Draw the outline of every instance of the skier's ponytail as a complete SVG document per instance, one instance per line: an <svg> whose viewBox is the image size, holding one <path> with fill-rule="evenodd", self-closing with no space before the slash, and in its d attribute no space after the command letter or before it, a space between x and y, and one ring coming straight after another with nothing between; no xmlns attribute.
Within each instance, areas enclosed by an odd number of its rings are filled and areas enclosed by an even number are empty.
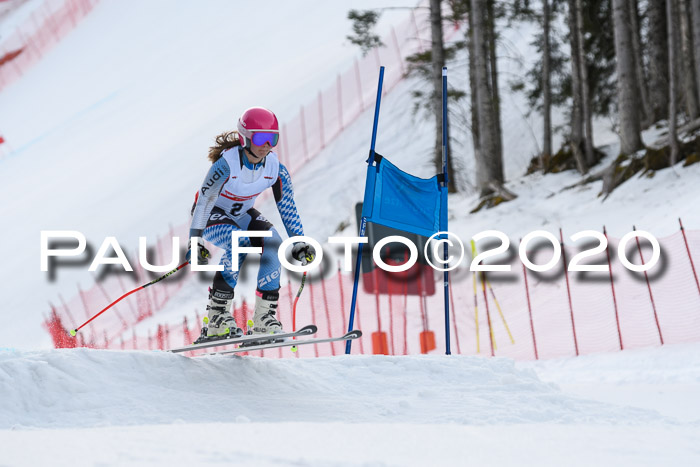
<svg viewBox="0 0 700 467"><path fill-rule="evenodd" d="M215 141L217 145L210 147L208 155L208 159L213 163L217 161L221 156L224 151L234 147L240 145L239 136L237 131L229 131L221 134L217 136Z"/></svg>

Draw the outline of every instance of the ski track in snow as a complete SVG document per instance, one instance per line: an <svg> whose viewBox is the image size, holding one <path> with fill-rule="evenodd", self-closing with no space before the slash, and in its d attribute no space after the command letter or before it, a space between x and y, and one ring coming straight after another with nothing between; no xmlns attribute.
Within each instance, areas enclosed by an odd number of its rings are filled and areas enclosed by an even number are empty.
<svg viewBox="0 0 700 467"><path fill-rule="evenodd" d="M1 433L4 450L4 461L11 465L176 465L309 466L336 466L517 465L618 466L623 465L646 466L670 465L694 466L700 457L697 446L697 433L680 427L657 426L571 425L536 424L474 427L461 425L416 424L319 423L301 422L270 424L240 422L233 423L175 424L168 425L124 427L104 427L88 429L13 431ZM28 449L27 446L41 446L41 449Z"/></svg>
<svg viewBox="0 0 700 467"><path fill-rule="evenodd" d="M0 361L4 399L0 427L28 426L54 428L108 424L172 423L181 419L197 423L230 421L232 417L243 417L254 422L310 422L319 420L319 401L326 421L383 422L433 422L475 425L506 423L616 423L624 418L630 423L664 421L663 416L637 408L621 409L564 394L555 387L540 380L532 370L517 369L511 359L456 356L447 359L442 356L407 357L359 356L311 359L275 359L215 356L192 358L159 352L77 349L69 350L5 353ZM226 410L210 410L213 399L216 407L225 406Z"/></svg>
<svg viewBox="0 0 700 467"><path fill-rule="evenodd" d="M217 356L191 358L159 351L113 351L86 349L31 351L4 351L0 353L0 465L79 464L189 465L193 464L288 465L466 465L478 462L493 465L532 464L561 465L658 465L671 461L683 466L699 461L700 411L696 395L700 389L697 344L539 362L516 363L510 359L461 356L361 356L308 359L275 359ZM686 385L688 391L671 394L698 416L690 422L653 409L647 399L608 402L575 388L577 384L597 382L600 395L627 383L644 392L644 387L669 381ZM28 451L26 445L43 446Z"/></svg>

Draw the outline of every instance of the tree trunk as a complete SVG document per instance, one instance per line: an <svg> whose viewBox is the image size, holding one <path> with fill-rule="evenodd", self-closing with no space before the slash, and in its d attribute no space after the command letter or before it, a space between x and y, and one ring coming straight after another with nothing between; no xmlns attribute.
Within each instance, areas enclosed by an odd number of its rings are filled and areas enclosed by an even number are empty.
<svg viewBox="0 0 700 467"><path fill-rule="evenodd" d="M694 56L691 23L689 16L690 11L685 0L678 0L678 13L680 20L681 46L682 55L680 72L683 79L683 94L688 116L691 120L697 118L700 114L696 92L695 83L695 77Z"/></svg>
<svg viewBox="0 0 700 467"><path fill-rule="evenodd" d="M475 51L473 37L473 15L468 14L469 26L467 41L468 53L469 78L470 86L471 114L471 128L474 150L475 161L477 161L477 170L478 168L478 161L483 157L481 151L481 145L479 135L479 129L478 108L476 84L476 66Z"/></svg>
<svg viewBox="0 0 700 467"><path fill-rule="evenodd" d="M497 153L497 145L494 140L492 131L495 124L495 118L493 111L492 95L489 88L488 51L484 29L486 16L484 2L480 0L471 0L472 32L475 67L475 82L477 102L478 124L480 155L476 162L477 187L482 196L492 193L493 189L489 186L494 182L501 185L504 180L502 162Z"/></svg>
<svg viewBox="0 0 700 467"><path fill-rule="evenodd" d="M550 160L552 153L551 107L551 87L550 64L550 15L549 0L543 0L543 66L542 75L543 107L544 133L543 150L540 159L540 167L544 171L549 160Z"/></svg>
<svg viewBox="0 0 700 467"><path fill-rule="evenodd" d="M489 53L490 86L492 98L493 112L495 123L493 130L493 137L496 143L497 157L502 160L502 133L500 107L500 96L498 82L498 72L496 50L496 43L495 20L493 8L494 6L494 0L487 0L487 7L488 22L486 28L486 37Z"/></svg>
<svg viewBox="0 0 700 467"><path fill-rule="evenodd" d="M668 74L669 68L668 51L669 53L667 26L666 0L649 0L647 12L649 20L648 38L649 56L649 98L653 121L657 121L667 117L669 106L669 91Z"/></svg>
<svg viewBox="0 0 700 467"><path fill-rule="evenodd" d="M576 11L576 0L568 0L571 54L572 72L571 76L572 94L571 127L570 146L576 162L578 171L584 175L588 170L582 149L584 133L583 108L582 109L583 102L581 80L581 67L579 50L579 42L578 25Z"/></svg>
<svg viewBox="0 0 700 467"><path fill-rule="evenodd" d="M700 93L700 1L691 1L692 19L693 38L694 50L695 78L696 80L696 90Z"/></svg>
<svg viewBox="0 0 700 467"><path fill-rule="evenodd" d="M621 154L631 154L642 148L641 129L638 108L640 100L636 77L634 59L632 48L631 32L629 26L629 16L627 0L613 0L613 13L616 61L619 116L621 148Z"/></svg>
<svg viewBox="0 0 700 467"><path fill-rule="evenodd" d="M669 125L670 164L674 165L678 159L679 147L677 137L676 123L677 117L676 94L677 73L676 60L676 51L678 46L676 38L674 20L676 16L674 0L667 0L666 10L668 38L668 59L669 67L668 71L669 81L669 116L668 114Z"/></svg>
<svg viewBox="0 0 700 467"><path fill-rule="evenodd" d="M593 147L592 116L589 89L587 63L585 51L582 0L576 0L576 14L578 42L578 55L580 71L581 84L582 115L585 125L584 146L586 163L589 168L596 163Z"/></svg>
<svg viewBox="0 0 700 467"><path fill-rule="evenodd" d="M632 35L632 43L635 62L635 70L638 86L640 93L642 110L643 112L642 125L645 129L651 125L653 118L649 103L649 96L646 76L644 70L643 56L641 44L640 29L637 0L630 0L628 5L630 16L630 27Z"/></svg>
<svg viewBox="0 0 700 467"><path fill-rule="evenodd" d="M442 158L442 116L442 69L445 63L444 52L442 23L441 4L441 0L430 0L431 35L432 41L431 55L432 65L433 97L433 107L435 122L435 133L434 162L437 172L441 173L443 169ZM448 170L451 175L448 179L448 192L456 192L454 172L452 168L452 158L448 158ZM446 144L449 144L449 132Z"/></svg>

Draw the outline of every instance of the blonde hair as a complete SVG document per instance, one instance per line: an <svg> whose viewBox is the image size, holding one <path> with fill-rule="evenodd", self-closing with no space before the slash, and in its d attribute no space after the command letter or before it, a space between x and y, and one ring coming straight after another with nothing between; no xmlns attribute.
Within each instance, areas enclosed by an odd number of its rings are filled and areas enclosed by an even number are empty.
<svg viewBox="0 0 700 467"><path fill-rule="evenodd" d="M237 131L231 131L229 132L225 132L217 136L215 142L216 144L209 149L208 158L212 163L216 162L221 156L224 151L237 146L240 146L239 136Z"/></svg>

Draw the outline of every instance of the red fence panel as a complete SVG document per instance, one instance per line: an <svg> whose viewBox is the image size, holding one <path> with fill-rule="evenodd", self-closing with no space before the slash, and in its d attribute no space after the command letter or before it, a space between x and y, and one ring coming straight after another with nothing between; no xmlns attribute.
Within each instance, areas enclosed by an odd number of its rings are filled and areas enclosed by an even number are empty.
<svg viewBox="0 0 700 467"><path fill-rule="evenodd" d="M36 10L3 41L0 57L4 57L7 53L22 50L23 52L7 62L0 65L0 91L22 76L27 70L41 59L47 52L76 27L81 19L88 15L100 0L45 0L40 8Z"/></svg>
<svg viewBox="0 0 700 467"><path fill-rule="evenodd" d="M590 264L610 265L608 271L592 273L568 272L568 292L563 258L550 272L538 273L524 269L518 257L512 259L510 273L473 274L466 263L451 273L451 293L454 337L457 353L491 355L504 356L520 359L549 358L575 355L574 322L579 354L618 350L621 339L625 348L660 345L660 330L665 343L700 342L700 287L690 259L700 265L700 231L684 231L660 240L662 261L650 271L648 286L643 274L625 269L618 257L619 239L609 239L610 263L605 252L588 260ZM386 65L385 86L386 92L403 78L406 56L428 48L430 41L428 11L420 8L383 40L386 46L371 52L346 70L282 126L281 160L292 173L317 154L374 102L379 65ZM53 306L45 322L56 346L79 345L114 348L141 349L178 345L199 335L201 320L138 324L150 317L157 317L183 285L183 280L166 281L129 297L84 330L77 340L66 340L66 330L103 308L113 299L150 279L135 260L131 262L138 273L130 276L112 275L66 302ZM378 296L361 286L357 298L356 327L363 330L363 337L353 345L353 353L373 353L373 347L390 354L418 354L425 350L425 336L434 336L435 354L444 352L444 306L442 294L409 295L398 282L390 282L395 294ZM27 50L0 67L0 87L9 84L92 9L97 1L56 1L32 17L34 27L3 43L3 54L27 46ZM317 270L308 275L309 284L298 302L296 327L313 322L320 328L317 337L337 336L346 330L353 275L337 271L322 278ZM344 352L344 344L301 346L296 354L285 350L250 353L271 358L339 355ZM286 328L291 328L292 303L299 283L296 278L281 290L279 315ZM155 245L157 265L168 261L171 233ZM551 249L543 248L527 252L531 261L540 265L551 258ZM251 312L245 302L233 312L239 324L244 325ZM634 264L641 264L636 241L627 244L626 255ZM430 274L425 287L441 289L441 275ZM581 249L567 244L563 249L568 261ZM641 247L646 262L651 258L650 247L643 241ZM185 239L188 225L184 224L174 231ZM445 36L457 33L450 27ZM380 339L373 343L373 334Z"/></svg>

